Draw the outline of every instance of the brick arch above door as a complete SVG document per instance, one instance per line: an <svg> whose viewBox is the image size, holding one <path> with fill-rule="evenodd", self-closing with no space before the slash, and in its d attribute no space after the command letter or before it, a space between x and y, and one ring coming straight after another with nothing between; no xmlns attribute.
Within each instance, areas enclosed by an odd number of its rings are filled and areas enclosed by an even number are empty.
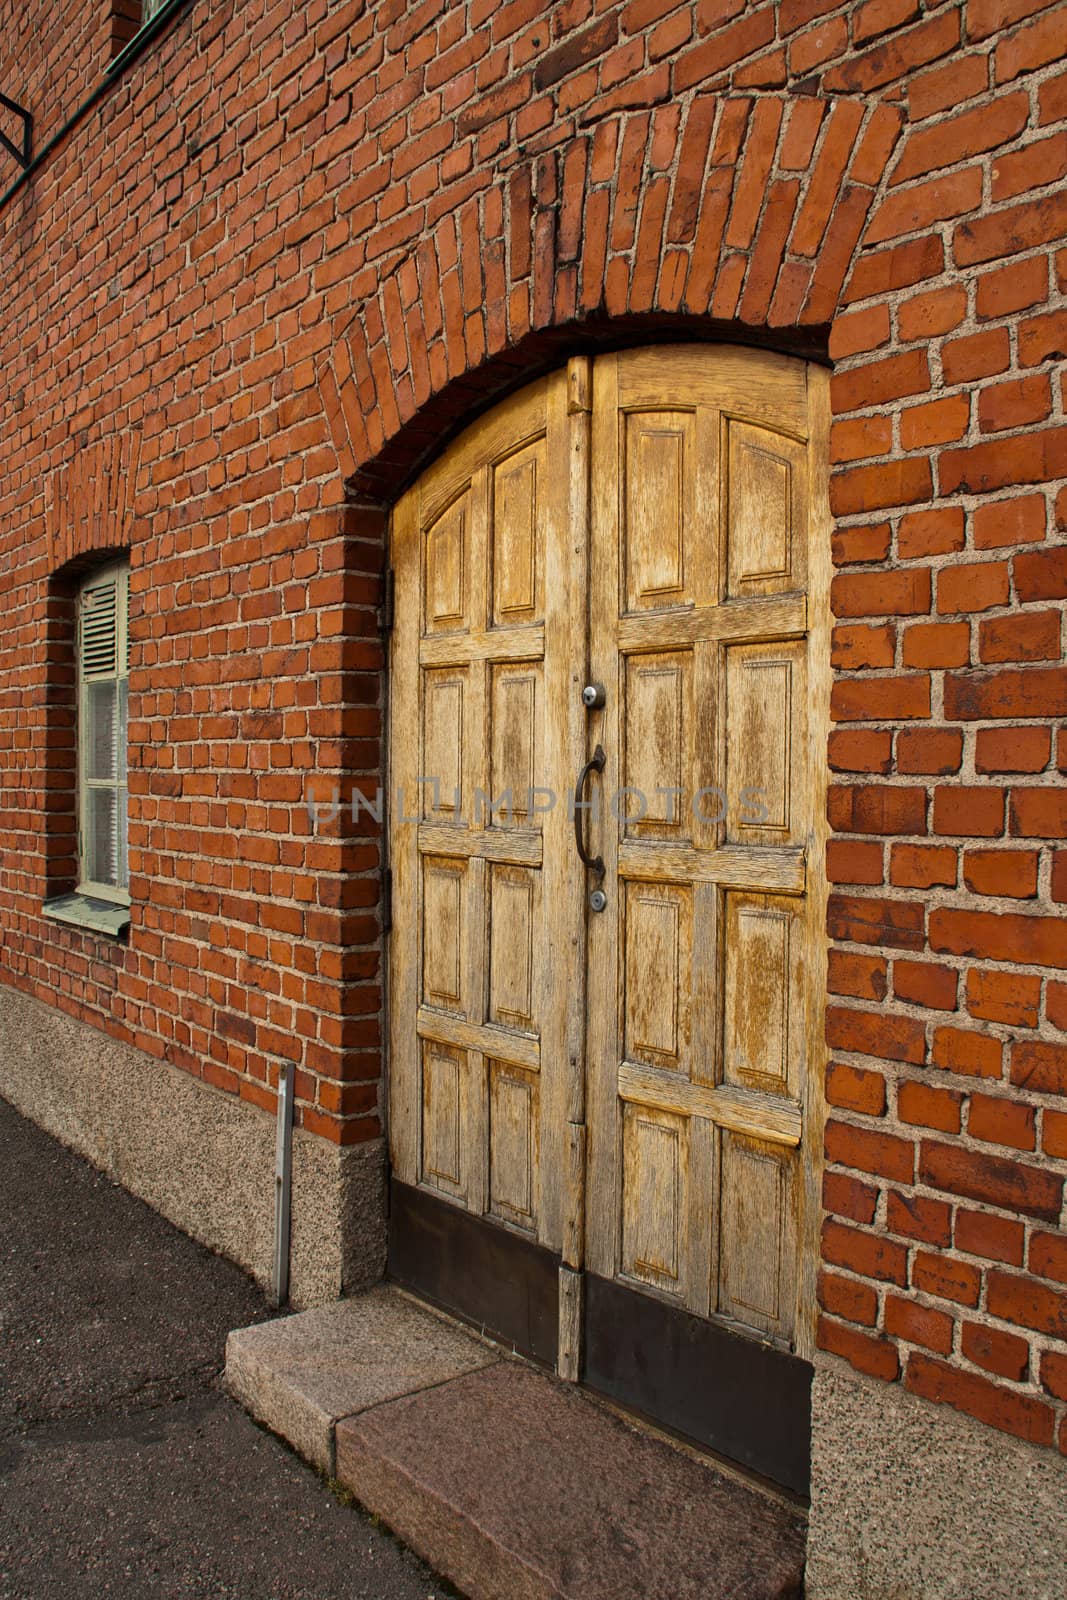
<svg viewBox="0 0 1067 1600"><path fill-rule="evenodd" d="M456 423L514 384L518 373L558 360L577 332L661 336L665 322L692 338L697 324L715 336L775 343L803 354L825 353L832 322L848 295L848 277L903 123L898 107L872 100L763 93L703 97L610 117L560 146L496 171L456 208L438 215L419 240L403 250L379 254L352 281L354 316L317 372L322 399L352 492L388 500Z"/></svg>

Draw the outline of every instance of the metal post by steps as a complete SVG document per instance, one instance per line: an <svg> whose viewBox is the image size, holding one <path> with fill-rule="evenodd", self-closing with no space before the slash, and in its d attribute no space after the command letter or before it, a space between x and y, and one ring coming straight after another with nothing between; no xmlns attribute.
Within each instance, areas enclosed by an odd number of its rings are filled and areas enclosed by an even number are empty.
<svg viewBox="0 0 1067 1600"><path fill-rule="evenodd" d="M275 1214L274 1259L271 1300L275 1309L287 1303L289 1292L294 1082L295 1065L288 1062L280 1072L278 1089L275 1188Z"/></svg>

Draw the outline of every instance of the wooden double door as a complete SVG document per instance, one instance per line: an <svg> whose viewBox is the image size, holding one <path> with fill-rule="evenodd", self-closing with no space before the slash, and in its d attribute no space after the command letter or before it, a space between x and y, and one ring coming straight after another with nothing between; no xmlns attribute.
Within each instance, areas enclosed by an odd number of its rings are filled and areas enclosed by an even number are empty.
<svg viewBox="0 0 1067 1600"><path fill-rule="evenodd" d="M820 1128L824 773L827 676L826 374L792 358L733 347L684 345L580 358L500 404L451 445L394 510L395 621L391 648L389 848L394 890L389 984L392 1274L558 1370L797 1490L806 1488Z"/></svg>

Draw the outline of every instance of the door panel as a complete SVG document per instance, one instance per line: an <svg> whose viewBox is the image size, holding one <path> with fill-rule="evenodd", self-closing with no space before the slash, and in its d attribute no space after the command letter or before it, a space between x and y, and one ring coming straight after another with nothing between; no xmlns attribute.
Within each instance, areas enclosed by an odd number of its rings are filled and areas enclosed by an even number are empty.
<svg viewBox="0 0 1067 1600"><path fill-rule="evenodd" d="M721 1135L721 1166L717 1311L722 1315L788 1342L794 1329L795 1210L795 1154L763 1139L755 1140L723 1128Z"/></svg>
<svg viewBox="0 0 1067 1600"><path fill-rule="evenodd" d="M670 652L650 652L630 658L626 663L625 720L621 728L620 766L627 788L624 836L628 839L669 839L689 843L691 809L681 802L684 776L693 771L694 676L692 651L681 650Z"/></svg>
<svg viewBox="0 0 1067 1600"><path fill-rule="evenodd" d="M461 438L399 503L393 521L396 612L391 685L391 857L397 913L391 951L391 1155L395 1175L561 1252L565 1217L580 1205L580 1194L566 1189L573 1081L580 1074L582 883L574 872L565 811L547 810L537 791L571 766L585 594L586 363L516 395Z"/></svg>
<svg viewBox="0 0 1067 1600"><path fill-rule="evenodd" d="M808 480L805 444L773 428L760 427L729 417L725 420L727 473L725 487L726 579L725 594L729 598L803 590L806 584Z"/></svg>
<svg viewBox="0 0 1067 1600"><path fill-rule="evenodd" d="M790 1098L799 1105L804 1047L804 1010L797 1000L803 992L804 932L803 906L796 898L728 891L724 903L725 924L723 1081L738 1087Z"/></svg>
<svg viewBox="0 0 1067 1600"><path fill-rule="evenodd" d="M390 1135L395 1201L389 1261L402 1280L616 1397L801 1488L811 1356L821 1138L824 851L823 780L827 693L826 378L792 359L737 349L680 346L583 359L504 402L463 435L397 505L392 532L397 598L391 681L391 850L395 903L390 970ZM579 865L569 793L596 744L606 753L582 827L604 877ZM747 1374L750 1436L729 1386ZM586 712L580 692L587 681L604 685L604 706ZM589 891L602 885L607 905L590 909Z"/></svg>
<svg viewBox="0 0 1067 1600"><path fill-rule="evenodd" d="M797 1263L809 1249L814 1210L803 1170L817 1164L818 982L821 829L809 705L810 609L825 608L825 592L811 593L809 471L811 397L803 366L778 357L726 351L702 362L689 349L601 357L594 372L590 671L608 690L589 732L609 753L603 784L642 790L604 817L597 845L604 857L607 908L589 922L589 1163L587 1265L602 1278L638 1283L701 1316L715 1315L787 1347L811 1347L811 1305L798 1322Z"/></svg>
<svg viewBox="0 0 1067 1600"><path fill-rule="evenodd" d="M693 412L632 412L625 417L625 449L632 467L626 484L626 536L623 552L626 610L635 611L684 603L692 598L688 591L695 567L691 546L694 532L693 515L697 454L695 447Z"/></svg>
<svg viewBox="0 0 1067 1600"><path fill-rule="evenodd" d="M722 718L725 730L724 786L728 798L727 838L740 844L803 845L810 827L801 764L805 755L804 724L806 713L805 675L806 641L781 641L770 643L733 644L726 650Z"/></svg>
<svg viewBox="0 0 1067 1600"><path fill-rule="evenodd" d="M688 1263L680 1257L679 1241L685 1232L684 1216L689 1200L688 1147L684 1119L648 1105L631 1104L623 1106L622 1141L624 1166L621 1269L624 1275L674 1294L684 1293L683 1273Z"/></svg>

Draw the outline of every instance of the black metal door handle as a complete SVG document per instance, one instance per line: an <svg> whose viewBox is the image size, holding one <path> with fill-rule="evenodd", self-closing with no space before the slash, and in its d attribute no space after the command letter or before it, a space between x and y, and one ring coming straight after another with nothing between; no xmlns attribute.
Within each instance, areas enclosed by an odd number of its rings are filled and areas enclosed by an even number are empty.
<svg viewBox="0 0 1067 1600"><path fill-rule="evenodd" d="M602 878L605 871L602 857L591 855L584 841L581 814L585 807L583 795L587 780L591 772L603 773L606 763L606 754L598 743L592 756L581 769L575 785L573 811L575 841L578 854L584 865Z"/></svg>

